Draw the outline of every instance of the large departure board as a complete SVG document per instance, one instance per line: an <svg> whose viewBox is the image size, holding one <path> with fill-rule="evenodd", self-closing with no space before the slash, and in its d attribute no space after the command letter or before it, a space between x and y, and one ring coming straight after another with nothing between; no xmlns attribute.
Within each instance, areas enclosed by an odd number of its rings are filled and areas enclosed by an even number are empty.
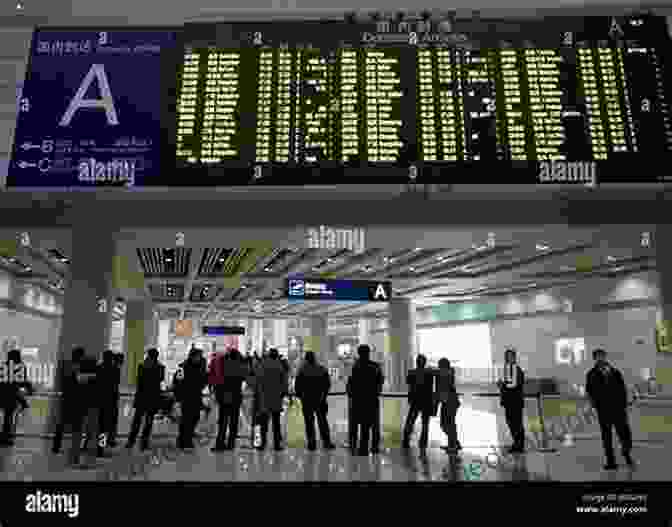
<svg viewBox="0 0 672 527"><path fill-rule="evenodd" d="M185 27L183 60L178 75L175 137L177 166L174 183L191 185L381 183L413 180L432 183L657 182L671 177L662 168L672 156L672 127L669 91L672 65L666 20L651 16L554 18L544 20L510 21L484 20L456 21L408 20L359 23L314 21L194 25Z"/></svg>

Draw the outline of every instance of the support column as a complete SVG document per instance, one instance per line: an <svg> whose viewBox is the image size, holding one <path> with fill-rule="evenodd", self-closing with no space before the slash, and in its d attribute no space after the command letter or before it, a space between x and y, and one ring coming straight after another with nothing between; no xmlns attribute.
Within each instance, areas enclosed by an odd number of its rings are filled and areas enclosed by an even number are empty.
<svg viewBox="0 0 672 527"><path fill-rule="evenodd" d="M416 354L416 320L415 307L411 299L401 298L392 298L389 304L389 338L387 351L390 364L388 388L393 392L407 392L407 387L405 381L411 358ZM382 408L381 423L383 444L388 447L396 447L401 444L403 423L407 410L406 398L382 398Z"/></svg>
<svg viewBox="0 0 672 527"><path fill-rule="evenodd" d="M370 339L370 331L371 327L370 320L371 319L363 318L358 321L358 337L359 344L371 344Z"/></svg>
<svg viewBox="0 0 672 527"><path fill-rule="evenodd" d="M667 224L658 226L657 231L652 242L655 246L659 281L660 309L656 323L657 350L655 376L659 389L663 395L672 396L672 347L669 340L672 334L672 249L669 243L672 232L672 225Z"/></svg>
<svg viewBox="0 0 672 527"><path fill-rule="evenodd" d="M127 306L125 322L126 325L124 339L125 341L124 350L126 361L126 372L121 372L126 375L126 384L132 386L136 384L136 377L139 364L144 360L144 356L146 349L156 345L155 316L152 302L147 299L135 299L127 301Z"/></svg>
<svg viewBox="0 0 672 527"><path fill-rule="evenodd" d="M389 384L391 391L406 391L405 379L408 370L411 366L411 359L415 356L417 339L415 308L411 299L401 298L393 298L389 305L389 350L391 362L390 380Z"/></svg>
<svg viewBox="0 0 672 527"><path fill-rule="evenodd" d="M324 316L314 316L310 318L310 335L305 344L305 351L313 351L321 362L327 359L326 355L329 351L328 332L328 319Z"/></svg>
<svg viewBox="0 0 672 527"><path fill-rule="evenodd" d="M112 322L112 308L114 304L114 295L112 286L113 262L116 246L114 233L103 228L91 228L90 222L81 222L72 231L72 251L68 277L66 279L62 322L58 348L58 370L55 381L55 391L62 391L61 382L68 370L73 348L80 346L86 349L87 356L100 358L104 350L108 347ZM50 410L49 428L53 429L59 412Z"/></svg>
<svg viewBox="0 0 672 527"><path fill-rule="evenodd" d="M274 319L273 322L273 339L274 345L279 351L287 353L288 349L288 319Z"/></svg>
<svg viewBox="0 0 672 527"><path fill-rule="evenodd" d="M263 322L261 319L251 318L247 321L248 334L248 338L251 343L252 351L260 354L262 349L263 333Z"/></svg>

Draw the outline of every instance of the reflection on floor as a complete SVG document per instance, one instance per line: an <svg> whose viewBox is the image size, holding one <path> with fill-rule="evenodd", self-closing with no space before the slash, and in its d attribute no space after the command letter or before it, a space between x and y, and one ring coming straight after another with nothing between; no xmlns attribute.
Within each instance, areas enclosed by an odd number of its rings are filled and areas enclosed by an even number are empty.
<svg viewBox="0 0 672 527"><path fill-rule="evenodd" d="M633 452L639 464L634 471L624 467L614 472L603 472L601 446L598 441L583 441L554 453L529 452L515 458L500 458L499 463L487 448L469 447L458 457L451 457L440 449L430 448L423 458L418 451L386 450L374 457L352 457L347 449L338 449L332 452L291 449L277 453L272 451L260 453L243 447L235 451L213 454L207 445L190 452L177 452L167 440L157 440L150 451L143 453L117 448L105 459L88 458L86 467L75 469L66 466L64 455L55 456L48 452L48 442L36 439L18 439L15 447L0 449L0 481L107 481L111 480L162 481L339 481L398 481L402 482L423 481L596 481L665 481L672 472L672 459L665 455L666 445L637 443Z"/></svg>
<svg viewBox="0 0 672 527"><path fill-rule="evenodd" d="M0 481L24 480L47 481L143 480L158 481L443 481L606 481L634 480L645 481L668 481L672 470L672 456L665 456L672 444L636 441L633 453L639 465L634 472L623 467L615 472L602 471L603 459L600 439L576 440L573 446L558 445L559 451L552 453L542 453L531 447L526 454L514 457L493 455L495 445L501 445L508 436L498 399L465 396L457 417L459 437L464 449L458 457L451 457L438 447L446 442L437 419L430 420L430 447L425 458L415 449L405 452L398 448L383 449L381 454L370 458L352 457L347 449L339 448L332 452L308 452L300 448L290 448L280 453L268 452L260 453L247 447L250 439L242 439L236 452L211 454L207 438L194 452L177 452L174 448L175 439L165 436L155 438L151 452L144 453L118 448L111 451L109 459L88 459L88 469L74 469L66 466L64 455L55 456L48 452L49 442L40 439L18 438L14 448L0 448ZM347 400L335 398L330 404L330 420L334 438L340 447L347 439ZM211 436L214 432L214 424L198 428L201 432ZM525 415L535 416L535 407L531 404Z"/></svg>

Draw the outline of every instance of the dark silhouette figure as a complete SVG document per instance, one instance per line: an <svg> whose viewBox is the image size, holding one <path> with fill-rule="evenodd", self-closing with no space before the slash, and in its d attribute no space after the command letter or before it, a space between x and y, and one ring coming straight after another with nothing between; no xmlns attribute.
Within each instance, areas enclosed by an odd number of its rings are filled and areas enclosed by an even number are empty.
<svg viewBox="0 0 672 527"><path fill-rule="evenodd" d="M427 358L423 355L419 355L416 359L416 369L409 371L407 375L409 410L404 428L402 448L409 448L410 444L410 438L413 432L417 418L420 414L422 425L419 446L422 449L426 449L428 445L429 421L433 413L434 399L434 372L426 367Z"/></svg>
<svg viewBox="0 0 672 527"><path fill-rule="evenodd" d="M77 374L79 371L80 363L85 354L85 350L81 347L73 348L71 362L60 369L63 374L60 384L62 395L60 400L58 420L56 427L52 448L52 452L56 454L60 452L62 445L62 441L66 426L70 426L73 432L76 427L81 428L84 415L81 409L81 400L77 399L78 391L78 385Z"/></svg>
<svg viewBox="0 0 672 527"><path fill-rule="evenodd" d="M635 465L631 456L632 444L632 435L628 420L627 410L628 404L627 389L621 372L606 361L606 352L600 348L592 352L595 365L587 374L586 385L586 392L598 416L606 459L605 469L612 470L617 469L613 446L612 427L615 428L621 444L623 456L629 466Z"/></svg>
<svg viewBox="0 0 672 527"><path fill-rule="evenodd" d="M203 390L207 383L207 370L203 360L202 351L196 348L192 348L186 361L180 364L174 380L174 388L176 399L180 403L182 412L177 447L181 449L194 449L194 436L203 404L202 397Z"/></svg>
<svg viewBox="0 0 672 527"><path fill-rule="evenodd" d="M459 397L455 385L455 372L448 359L442 358L438 364L438 370L436 374L436 399L441 404L440 415L440 424L442 431L446 434L448 441L448 445L444 449L450 451L459 451L461 447L458 437L456 422L456 415L460 405Z"/></svg>
<svg viewBox="0 0 672 527"><path fill-rule="evenodd" d="M240 413L242 402L242 385L248 376L249 370L244 359L238 350L232 349L224 356L217 357L218 367L220 368L219 377L222 383L214 385L215 395L219 407L218 422L218 433L215 447L211 450L215 451L234 450L238 434Z"/></svg>
<svg viewBox="0 0 672 527"><path fill-rule="evenodd" d="M288 383L288 374L280 359L278 350L271 349L267 357L262 362L257 377L258 408L260 416L261 434L261 443L257 448L264 451L267 443L269 420L272 420L274 444L274 449L278 451L282 450L281 415L283 408L284 399L288 394L289 390Z"/></svg>
<svg viewBox="0 0 672 527"><path fill-rule="evenodd" d="M348 415L348 442L350 450L354 453L356 449L358 440L358 427L355 419L354 408L352 398L352 387L351 382L352 376L350 375L346 382L347 407ZM357 361L353 362L353 370Z"/></svg>
<svg viewBox="0 0 672 527"><path fill-rule="evenodd" d="M513 439L513 445L508 449L510 453L523 453L525 445L525 435L523 423L524 397L524 387L525 379L523 370L516 363L516 352L511 349L507 349L505 353L505 362L503 378L498 381L498 385L500 389L501 395L500 401L505 410L505 416L508 428Z"/></svg>
<svg viewBox="0 0 672 527"><path fill-rule="evenodd" d="M352 414L359 439L359 447L356 453L361 456L367 456L370 452L376 454L379 446L374 438L373 444L370 444L372 432L379 426L380 414L380 403L379 399L382 389L384 378L381 368L378 364L370 360L371 348L367 345L359 345L358 351L359 358L353 367L352 373L348 384L352 405ZM354 444L350 446L354 450Z"/></svg>
<svg viewBox="0 0 672 527"><path fill-rule="evenodd" d="M158 349L152 348L147 351L147 356L144 362L138 366L137 383L137 389L134 402L134 413L127 448L133 448L144 417L144 424L142 435L141 450L149 449L149 442L155 417L162 403L162 397L161 386L165 378L165 366L158 361L159 353Z"/></svg>
<svg viewBox="0 0 672 527"><path fill-rule="evenodd" d="M24 395L33 393L32 386L28 379L27 369L22 360L20 350L16 350L9 351L7 360L4 365L2 375L0 378L0 408L3 412L3 422L2 431L0 435L0 446L12 446L14 443L15 427L15 414L20 407L25 410L28 406Z"/></svg>
<svg viewBox="0 0 672 527"><path fill-rule="evenodd" d="M295 394L301 400L302 410L304 417L307 445L308 450L312 451L316 450L315 417L317 420L323 447L330 450L334 448L331 439L328 418L328 402L327 398L331 387L331 381L328 369L317 363L314 352L306 352L305 360L297 375L295 383Z"/></svg>
<svg viewBox="0 0 672 527"><path fill-rule="evenodd" d="M98 365L96 359L86 356L85 348L77 347L72 351L72 360L62 384L63 388L63 395L61 400L60 419L55 432L54 442L52 448L52 453L59 453L61 449L65 426L69 424L72 434L72 445L69 456L69 462L73 465L79 464L82 447L83 429L86 423L86 437L96 437L96 425L98 420L95 412L98 408L98 385L97 381Z"/></svg>
<svg viewBox="0 0 672 527"><path fill-rule="evenodd" d="M114 412L114 408L118 403L118 369L116 365L114 352L110 350L106 350L103 355L103 359L98 368L97 384L98 388L99 419L98 424L99 435L97 446L98 455L102 457L104 454L104 449L108 446L113 426Z"/></svg>
<svg viewBox="0 0 672 527"><path fill-rule="evenodd" d="M121 373L124 361L124 357L122 353L116 353L114 356L114 362L116 369L114 383L114 392L112 410L110 418L110 425L108 445L113 448L117 446L117 439L119 415L120 395Z"/></svg>

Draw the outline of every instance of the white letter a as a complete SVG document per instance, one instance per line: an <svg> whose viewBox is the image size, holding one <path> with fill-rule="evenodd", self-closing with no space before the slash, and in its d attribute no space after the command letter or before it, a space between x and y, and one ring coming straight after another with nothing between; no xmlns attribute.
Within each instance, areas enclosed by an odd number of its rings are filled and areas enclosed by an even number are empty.
<svg viewBox="0 0 672 527"><path fill-rule="evenodd" d="M109 83L105 72L104 65L100 64L93 64L83 81L71 102L60 123L60 126L69 126L76 111L82 108L103 108L106 114L108 125L118 125L119 123ZM95 77L97 79L102 98L100 99L83 99Z"/></svg>
<svg viewBox="0 0 672 527"><path fill-rule="evenodd" d="M387 300L387 295L384 288L382 284L379 284L376 289L376 291L374 295L374 300L378 300L382 295L383 300Z"/></svg>

